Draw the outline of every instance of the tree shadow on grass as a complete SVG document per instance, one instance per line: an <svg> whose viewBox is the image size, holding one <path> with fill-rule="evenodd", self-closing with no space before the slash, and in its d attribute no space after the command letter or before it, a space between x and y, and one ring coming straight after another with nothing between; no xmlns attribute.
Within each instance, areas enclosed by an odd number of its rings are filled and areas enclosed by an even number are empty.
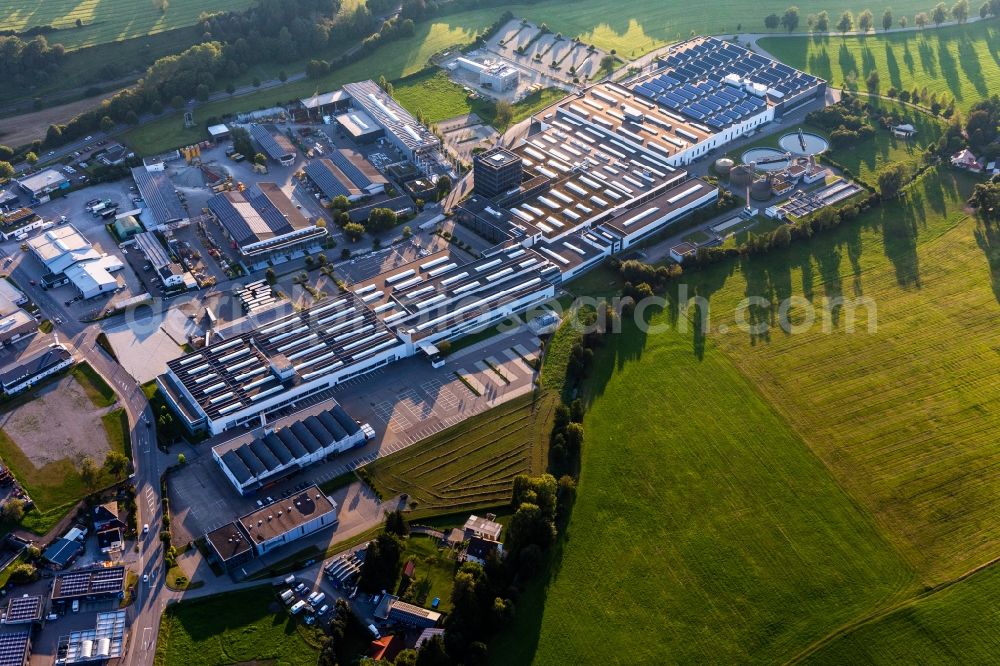
<svg viewBox="0 0 1000 666"><path fill-rule="evenodd" d="M1000 304L1000 223L978 219L974 235L977 244L984 253L990 272L991 286L996 300Z"/></svg>
<svg viewBox="0 0 1000 666"><path fill-rule="evenodd" d="M943 40L939 40L937 53L941 74L956 100L963 100L962 89L962 81L961 76L954 58L947 47L947 43Z"/></svg>
<svg viewBox="0 0 1000 666"><path fill-rule="evenodd" d="M899 65L896 55L891 43L887 42L885 45L887 69L891 86L900 89L903 87Z"/></svg>
<svg viewBox="0 0 1000 666"><path fill-rule="evenodd" d="M846 86L848 80L852 74L857 78L858 72L857 62L853 53L847 48L846 44L841 43L838 55L838 63Z"/></svg>
<svg viewBox="0 0 1000 666"><path fill-rule="evenodd" d="M908 70L908 73L912 76L915 72L915 62L911 51L909 47L909 42L905 41L903 48L903 61Z"/></svg>
<svg viewBox="0 0 1000 666"><path fill-rule="evenodd" d="M807 58L807 69L815 75L828 81L832 80L833 74L830 56L827 49L824 47L817 51L810 53Z"/></svg>
<svg viewBox="0 0 1000 666"><path fill-rule="evenodd" d="M970 81L980 96L987 96L989 92L982 70L982 65L975 47L971 40L966 37L960 39L958 51L961 69L966 78Z"/></svg>
<svg viewBox="0 0 1000 666"><path fill-rule="evenodd" d="M918 44L918 52L920 59L922 68L929 77L934 78L938 77L936 60L933 49L927 39L923 37Z"/></svg>
<svg viewBox="0 0 1000 666"><path fill-rule="evenodd" d="M876 69L876 62L871 48L866 43L861 50L862 68L863 76L867 77L872 71Z"/></svg>

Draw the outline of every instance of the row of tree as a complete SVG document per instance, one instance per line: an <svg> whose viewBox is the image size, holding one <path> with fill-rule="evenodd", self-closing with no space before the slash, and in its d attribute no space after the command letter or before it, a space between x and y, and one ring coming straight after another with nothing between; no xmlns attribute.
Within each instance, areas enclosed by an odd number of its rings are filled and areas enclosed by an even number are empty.
<svg viewBox="0 0 1000 666"><path fill-rule="evenodd" d="M959 23L965 23L971 14L969 0L958 0L950 8L943 2L938 3L930 12L919 12L914 17L914 25L921 29L932 23L938 27L950 18ZM844 11L834 26L837 32L844 34L856 28L860 32L866 33L875 29L875 16L869 8L855 16L849 11ZM767 29L774 30L780 26L789 32L795 31L800 25L800 9L796 6L791 6L781 15L774 13L767 15L764 19L764 24ZM809 15L806 20L807 28L810 32L826 33L831 31L831 18L825 10L813 15ZM883 30L888 31L896 24L901 28L907 27L908 23L906 16L901 16L897 22L890 8L886 8L881 15L881 25ZM979 18L995 17L1000 15L1000 0L986 0L979 8Z"/></svg>

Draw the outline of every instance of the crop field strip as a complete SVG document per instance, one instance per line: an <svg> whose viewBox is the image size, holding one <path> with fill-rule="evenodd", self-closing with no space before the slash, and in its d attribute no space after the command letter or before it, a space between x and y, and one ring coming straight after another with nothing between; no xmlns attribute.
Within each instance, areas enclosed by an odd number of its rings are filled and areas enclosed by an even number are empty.
<svg viewBox="0 0 1000 666"><path fill-rule="evenodd" d="M533 400L531 396L524 396L501 405L483 414L431 436L427 440L368 466L377 487L384 492L406 492L417 500L421 510L440 508L454 509L502 503L508 499L514 476L523 473L537 473L539 464L535 434L535 424L541 410L548 408L546 400Z"/></svg>
<svg viewBox="0 0 1000 666"><path fill-rule="evenodd" d="M955 99L957 108L963 110L1000 89L1000 55L996 46L1000 41L1000 24L995 19L962 26L949 26L917 32L906 32L860 37L780 37L759 39L759 45L779 60L827 80L837 87L843 87L852 73L855 81L846 87L865 90L865 81L873 69L879 73L881 94L885 94L890 87L908 90L918 89Z"/></svg>

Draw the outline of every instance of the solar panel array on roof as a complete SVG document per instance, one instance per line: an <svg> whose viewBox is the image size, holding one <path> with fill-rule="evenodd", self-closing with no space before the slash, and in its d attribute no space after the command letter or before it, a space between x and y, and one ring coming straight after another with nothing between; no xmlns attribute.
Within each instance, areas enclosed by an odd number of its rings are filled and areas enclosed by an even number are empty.
<svg viewBox="0 0 1000 666"><path fill-rule="evenodd" d="M0 633L0 666L22 666L25 664L29 648L31 634L29 629Z"/></svg>
<svg viewBox="0 0 1000 666"><path fill-rule="evenodd" d="M125 568L121 566L70 572L58 575L54 584L53 599L63 599L93 595L116 594L124 591L125 581Z"/></svg>
<svg viewBox="0 0 1000 666"><path fill-rule="evenodd" d="M37 595L24 595L10 598L3 620L4 624L13 624L26 623L41 620L42 597Z"/></svg>
<svg viewBox="0 0 1000 666"><path fill-rule="evenodd" d="M260 125L254 124L250 126L250 133L269 157L276 161L281 161L290 157L294 157L295 149L285 136L280 135L276 129L270 129Z"/></svg>
<svg viewBox="0 0 1000 666"><path fill-rule="evenodd" d="M766 87L771 98L776 100L799 93L819 83L819 79L738 46L710 37L696 44L686 43L660 60L665 69L633 87L633 91L648 98L666 108L680 113L717 131L739 122L748 116L760 112L766 105L763 100L749 95L741 88L723 84L725 77L731 74Z"/></svg>
<svg viewBox="0 0 1000 666"><path fill-rule="evenodd" d="M149 172L145 166L140 166L132 169L133 178L145 205L151 212L158 225L162 225L181 220L188 217L184 210L176 191L168 175L164 172Z"/></svg>

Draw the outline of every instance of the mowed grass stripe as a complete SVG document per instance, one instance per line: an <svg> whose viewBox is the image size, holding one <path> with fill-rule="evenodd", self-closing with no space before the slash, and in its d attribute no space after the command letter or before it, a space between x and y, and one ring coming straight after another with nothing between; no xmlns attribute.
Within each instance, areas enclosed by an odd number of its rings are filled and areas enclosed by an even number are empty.
<svg viewBox="0 0 1000 666"><path fill-rule="evenodd" d="M823 295L867 296L877 304L877 333L867 334L863 318L856 333L846 334L841 326L828 335L818 328L791 336L774 327L768 336L752 337L744 333L711 336L712 340L767 398L825 462L845 488L875 514L887 533L918 569L928 585L943 582L997 556L1000 546L1000 527L994 523L1000 488L1000 450L994 434L1000 430L1000 359L996 352L995 323L1000 317L997 295L998 274L988 264L999 243L997 232L983 227L962 208L972 182L967 177L944 171L939 178L933 172L919 182L905 201L875 209L857 224L783 252L744 262L729 276L723 266L695 278L703 292L710 290L714 326L734 323L733 310L745 294L764 295L773 302L773 310L757 315L772 321L779 301L789 295L804 296L817 304Z"/></svg>
<svg viewBox="0 0 1000 666"><path fill-rule="evenodd" d="M781 661L852 618L913 588L914 575L872 522L838 486L822 464L725 356L710 346L701 358L692 352L690 336L673 329L647 337L628 324L613 346L599 354L593 382L599 393L586 415L583 471L559 571L549 589L534 664ZM652 323L663 324L668 316L660 313Z"/></svg>
<svg viewBox="0 0 1000 666"><path fill-rule="evenodd" d="M759 45L780 60L794 67L806 70L829 81L837 87L865 90L865 83L872 70L878 71L882 94L892 87L901 90L924 89L941 97L954 98L959 109L963 110L1000 89L1000 25L995 21L980 21L972 24L913 32L882 34L863 37L780 37L760 39Z"/></svg>

